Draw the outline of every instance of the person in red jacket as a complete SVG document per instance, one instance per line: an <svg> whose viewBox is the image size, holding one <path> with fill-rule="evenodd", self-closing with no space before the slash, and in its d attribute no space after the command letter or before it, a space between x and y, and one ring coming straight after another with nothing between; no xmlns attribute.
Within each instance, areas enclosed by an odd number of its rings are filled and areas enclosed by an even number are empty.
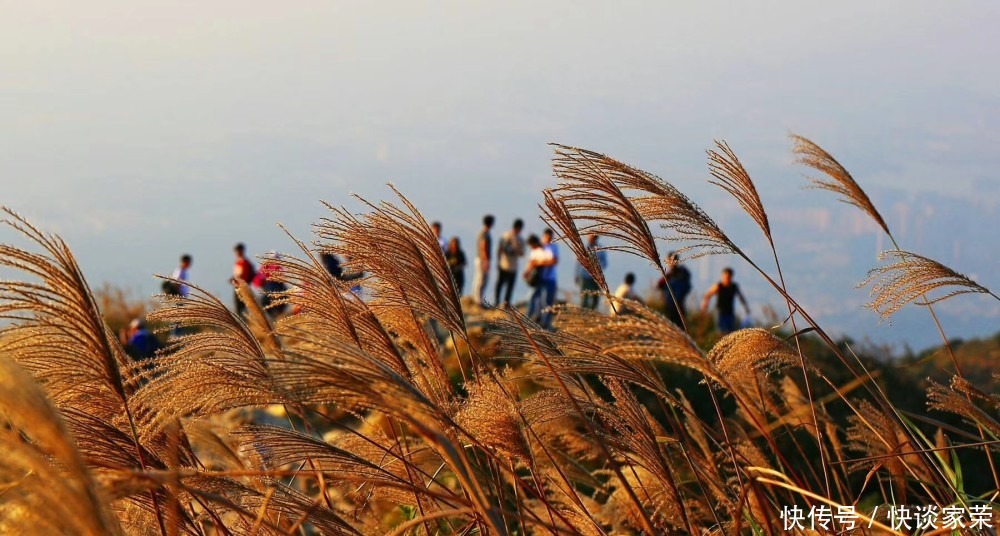
<svg viewBox="0 0 1000 536"><path fill-rule="evenodd" d="M231 281L234 285L234 300L236 313L240 316L244 316L246 312L246 306L239 298L238 293L235 289L235 285L238 281L242 281L249 285L253 282L255 275L255 269L253 263L246 257L245 246L243 243L237 243L234 247L234 254L236 258L234 263Z"/></svg>

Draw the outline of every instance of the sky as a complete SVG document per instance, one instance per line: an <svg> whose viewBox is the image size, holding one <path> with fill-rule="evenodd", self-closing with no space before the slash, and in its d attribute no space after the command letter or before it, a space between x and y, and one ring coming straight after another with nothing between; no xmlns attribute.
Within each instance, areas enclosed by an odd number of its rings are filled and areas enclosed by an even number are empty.
<svg viewBox="0 0 1000 536"><path fill-rule="evenodd" d="M733 200L708 183L705 152L717 138L728 140L754 178L768 212L791 291L829 331L918 349L937 342L925 311L907 311L890 324L861 308L868 296L855 286L888 246L862 214L821 191L803 190L805 170L793 164L788 133L805 134L835 154L870 195L905 248L930 256L996 290L1000 218L1000 72L995 61L1000 5L995 2L667 2L161 2L36 2L0 1L0 202L68 241L94 287L107 280L146 296L159 289L151 274L171 272L181 252L194 255L193 281L225 296L233 243L243 240L252 254L294 248L277 224L308 240L311 223L326 214L320 200L352 207L351 192L373 200L388 198L390 182L471 250L482 213L494 213L502 230L519 216L537 233L540 190L553 185L550 141L596 150L663 177L704 207L737 242L770 270L761 236ZM940 304L946 331L957 337L987 336L1000 330L1000 305L981 296L966 296ZM765 283L731 257L690 261L697 294L707 289L723 266L732 265L759 318L763 304L781 304ZM612 255L609 279L614 282L635 270L642 290L656 278L647 263ZM565 261L561 277L569 287L573 265Z"/></svg>

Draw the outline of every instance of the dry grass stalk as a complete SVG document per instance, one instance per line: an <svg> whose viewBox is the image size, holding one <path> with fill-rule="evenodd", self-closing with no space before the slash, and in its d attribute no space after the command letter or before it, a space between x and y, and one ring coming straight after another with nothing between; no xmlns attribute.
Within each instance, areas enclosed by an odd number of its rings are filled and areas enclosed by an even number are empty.
<svg viewBox="0 0 1000 536"><path fill-rule="evenodd" d="M69 431L44 393L30 376L5 355L0 354L0 450L3 454L0 458L0 533L25 534L37 531L55 534L86 534L91 535L120 534L121 530L108 508L106 498L92 477L90 471L74 445Z"/></svg>
<svg viewBox="0 0 1000 536"><path fill-rule="evenodd" d="M490 378L484 378L469 387L469 393L456 415L455 420L474 440L486 447L494 450L512 461L526 460L528 448L522 427L522 418L519 412L518 403L509 396L510 384L506 390L497 383L503 379L499 376L496 381ZM479 374L480 378L486 374Z"/></svg>
<svg viewBox="0 0 1000 536"><path fill-rule="evenodd" d="M610 294L603 270L594 252L587 247L565 202L557 198L551 190L543 192L544 204L540 206L544 220L557 230L559 239L568 245L582 266L592 277L601 291L605 294Z"/></svg>
<svg viewBox="0 0 1000 536"><path fill-rule="evenodd" d="M971 424L980 426L989 431L993 437L1000 437L1000 422L996 417L996 412L1000 407L1000 396L987 394L976 388L969 382L963 378L957 376L952 378L949 388L933 381L928 389L928 405L929 409L944 411L960 416ZM988 406L988 411L981 406ZM979 406L973 401L979 401Z"/></svg>
<svg viewBox="0 0 1000 536"><path fill-rule="evenodd" d="M656 421L625 384L617 380L606 382L615 403L606 409L604 417L610 424L611 433L607 438L608 444L615 445L617 452L631 462L624 472L633 474L639 481L635 487L641 500L645 501L653 513L651 517L661 530L668 527L674 530L692 530L693 526L687 510L683 506L684 500L680 493L680 483L662 449L660 438L666 437L667 433ZM645 472L649 478L639 479L640 472ZM609 504L615 502L613 493Z"/></svg>
<svg viewBox="0 0 1000 536"><path fill-rule="evenodd" d="M866 462L858 462L847 465L853 471L865 470L873 472L884 469L891 477L901 501L906 499L911 481L918 483L931 482L934 478L931 469L926 466L924 458L914 452L920 449L911 440L905 430L900 427L892 417L882 412L866 401L858 403L858 414L848 417L851 423L846 432L848 448L877 460Z"/></svg>
<svg viewBox="0 0 1000 536"><path fill-rule="evenodd" d="M34 253L10 245L0 245L0 265L18 270L35 278L38 282L0 281L0 319L13 321L0 329L1 349L40 379L57 406L81 402L81 397L95 411L103 415L120 414L129 395L123 379L123 371L131 367L131 360L123 352L114 333L107 328L96 302L70 250L60 238L46 235L15 213L4 207L4 223L41 248L44 253Z"/></svg>
<svg viewBox="0 0 1000 536"><path fill-rule="evenodd" d="M743 209L758 225L770 243L771 233L768 218L755 186L748 173L728 144L724 141L715 140L718 151L708 150L709 170L714 179L709 182L720 187L734 197Z"/></svg>
<svg viewBox="0 0 1000 536"><path fill-rule="evenodd" d="M672 230L674 234L664 238L688 243L677 252L694 251L692 258L715 253L734 253L739 250L704 211L673 186L657 177L595 152L556 144L556 155L553 161L553 172L560 180L559 186L548 191L564 202L569 213L577 222L587 222L579 227L581 233L595 233L613 238L623 243L603 246L608 249L626 251L646 258L655 265L659 265L659 256L656 246L656 238L649 228L649 223L659 223L662 228Z"/></svg>
<svg viewBox="0 0 1000 536"><path fill-rule="evenodd" d="M662 315L639 303L630 303L629 308L630 314L609 317L594 311L570 305L558 307L555 321L561 332L570 334L596 347L600 355L637 362L650 361L676 364L707 374L714 374L700 349L690 336Z"/></svg>
<svg viewBox="0 0 1000 536"><path fill-rule="evenodd" d="M886 234L890 234L887 225L867 195L855 181L849 172L830 154L813 142L806 138L798 135L790 135L794 142L793 152L797 158L797 162L821 172L827 176L827 180L812 178L811 183L817 188L830 191L839 195L841 201L858 207L872 218L883 230Z"/></svg>
<svg viewBox="0 0 1000 536"><path fill-rule="evenodd" d="M735 331L719 340L708 354L707 359L713 364L722 378L735 378L755 373L766 374L777 371L797 363L798 359L797 354L782 341L765 329L753 328Z"/></svg>
<svg viewBox="0 0 1000 536"><path fill-rule="evenodd" d="M189 285L192 291L187 299L164 297L166 306L150 315L151 319L184 329L200 331L173 339L169 347L154 359L150 368L137 368L133 383L140 385L135 396L137 402L150 409L140 415L146 437L161 431L163 427L181 417L199 418L240 407L258 407L289 402L290 398L281 392L269 369L268 357L257 339L241 321L216 298L194 285Z"/></svg>
<svg viewBox="0 0 1000 536"><path fill-rule="evenodd" d="M868 276L858 287L871 285L871 296L873 300L865 306L878 313L881 319L888 318L904 306L920 297L924 299L918 305L930 305L958 295L970 293L984 293L1000 300L996 295L967 277L929 258L910 252L898 250L888 250L880 254L879 261L893 260L894 262L870 270ZM947 293L931 298L926 294L945 288L951 289Z"/></svg>
<svg viewBox="0 0 1000 536"><path fill-rule="evenodd" d="M371 211L357 218L345 209L326 205L333 213L333 218L325 218L314 227L323 248L348 259L350 267L359 271L376 273L378 277L365 283L384 304L427 314L436 319L459 336L465 336L466 327L458 294L447 263L430 226L415 207L393 187L405 209L384 201L377 206L359 198Z"/></svg>

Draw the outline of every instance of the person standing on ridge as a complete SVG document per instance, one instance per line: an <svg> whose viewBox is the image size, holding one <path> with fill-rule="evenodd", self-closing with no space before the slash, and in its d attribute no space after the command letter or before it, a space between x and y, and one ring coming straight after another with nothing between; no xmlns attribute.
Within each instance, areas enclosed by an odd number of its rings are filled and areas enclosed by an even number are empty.
<svg viewBox="0 0 1000 536"><path fill-rule="evenodd" d="M454 278L459 298L464 294L465 271L467 263L465 254L461 247L458 237L454 237L449 241L446 253L446 259L453 278Z"/></svg>
<svg viewBox="0 0 1000 536"><path fill-rule="evenodd" d="M679 255L671 250L665 258L668 268L665 279L661 277L657 286L663 293L664 301L664 313L674 324L680 327L685 325L682 319L686 316L685 299L692 289L691 280L691 275L688 269L681 264Z"/></svg>
<svg viewBox="0 0 1000 536"><path fill-rule="evenodd" d="M233 268L233 273L231 281L234 286L234 294L235 310L237 315L241 317L245 315L247 310L246 306L240 298L236 285L238 281L242 281L248 285L252 284L256 273L253 263L247 257L244 243L237 243L234 247L234 254L236 259Z"/></svg>
<svg viewBox="0 0 1000 536"><path fill-rule="evenodd" d="M161 347L157 338L148 330L144 321L140 318L135 318L130 323L122 338L125 350L128 355L135 359L148 359L154 357L156 353Z"/></svg>
<svg viewBox="0 0 1000 536"><path fill-rule="evenodd" d="M189 277L189 269L192 263L192 257L188 253L181 256L179 265L172 273L171 278L180 282L179 283L165 282L164 289L166 294L171 294L186 298L189 296L190 289L188 285ZM168 290L167 287L168 284L174 285L172 289Z"/></svg>
<svg viewBox="0 0 1000 536"><path fill-rule="evenodd" d="M523 228L523 223L522 219L516 219L511 229L502 235L497 248L498 270L498 279L495 291L495 304L509 308L517 276L519 258L525 255L525 243L520 234ZM500 301L502 290L506 285L506 291L503 302Z"/></svg>
<svg viewBox="0 0 1000 536"><path fill-rule="evenodd" d="M530 281L535 269L539 269L538 282L533 291L529 305L528 316L537 322L543 329L551 329L552 319L552 313L550 309L555 304L555 297L558 289L557 268L559 257L557 246L552 242L554 232L550 229L546 229L540 241L535 237L529 238L529 245L532 249L529 258L529 263L524 275L526 279Z"/></svg>
<svg viewBox="0 0 1000 536"><path fill-rule="evenodd" d="M171 274L171 280L164 280L161 287L164 295L186 299L189 295L190 289L188 285L189 277L189 269L192 263L192 257L188 254L183 254L180 259L180 264ZM184 331L179 324L174 324L171 330L171 334L175 337L181 336Z"/></svg>
<svg viewBox="0 0 1000 536"><path fill-rule="evenodd" d="M712 296L717 296L716 303L718 314L718 329L723 335L735 331L737 323L734 310L735 298L739 298L747 315L751 312L738 286L733 280L733 269L726 267L722 272L721 280L713 285L705 295L702 304L702 311L706 312Z"/></svg>
<svg viewBox="0 0 1000 536"><path fill-rule="evenodd" d="M634 287L636 277L634 273L630 272L625 275L624 281L616 290L614 294L614 301L613 305L610 309L610 316L624 315L631 313L628 301L642 302L641 297L635 292Z"/></svg>
<svg viewBox="0 0 1000 536"><path fill-rule="evenodd" d="M532 234L528 238L526 242L529 249L528 258L528 263L523 274L525 281L532 289L532 293L528 303L527 317L537 323L541 324L541 296L542 290L541 275L549 259L549 252L543 248L541 241L537 235Z"/></svg>
<svg viewBox="0 0 1000 536"><path fill-rule="evenodd" d="M334 253L328 252L321 252L319 256L322 264L327 272L336 279L342 281L352 281L364 277L364 273L360 272L345 272L343 265L338 257Z"/></svg>
<svg viewBox="0 0 1000 536"><path fill-rule="evenodd" d="M443 253L447 252L447 243L445 239L442 234L442 225L440 221L436 221L431 224L432 231L439 244Z"/></svg>
<svg viewBox="0 0 1000 536"><path fill-rule="evenodd" d="M477 238L477 253L474 266L475 270L473 288L473 294L478 304L483 307L489 307L485 300L485 292L487 287L490 264L492 253L492 238L490 232L495 220L493 215L487 214L483 219L483 227Z"/></svg>
<svg viewBox="0 0 1000 536"><path fill-rule="evenodd" d="M577 265L576 283L580 286L581 300L581 307L593 310L597 308L599 300L598 292L601 290L593 277L582 265ZM607 253L604 249L599 249L598 239L598 235L591 233L588 237L588 250L593 253L599 265L602 270L606 269L608 264Z"/></svg>

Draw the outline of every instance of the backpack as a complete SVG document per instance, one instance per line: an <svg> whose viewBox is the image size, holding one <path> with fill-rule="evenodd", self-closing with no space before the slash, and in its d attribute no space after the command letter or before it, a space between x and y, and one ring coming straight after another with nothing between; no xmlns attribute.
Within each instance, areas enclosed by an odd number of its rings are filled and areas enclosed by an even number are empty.
<svg viewBox="0 0 1000 536"><path fill-rule="evenodd" d="M180 285L172 281L163 281L161 287L162 293L168 296L180 296Z"/></svg>
<svg viewBox="0 0 1000 536"><path fill-rule="evenodd" d="M529 287L536 288L541 285L542 267L535 267L524 277Z"/></svg>
<svg viewBox="0 0 1000 536"><path fill-rule="evenodd" d="M248 284L252 283L257 273L255 265L251 261L247 260L246 261L247 266L246 271L246 275L244 281Z"/></svg>
<svg viewBox="0 0 1000 536"><path fill-rule="evenodd" d="M691 281L691 276L689 271L684 267L682 266L677 268L677 273L675 277L673 277L669 283L671 289L678 299L678 300L683 301L685 297L689 294L692 288Z"/></svg>

